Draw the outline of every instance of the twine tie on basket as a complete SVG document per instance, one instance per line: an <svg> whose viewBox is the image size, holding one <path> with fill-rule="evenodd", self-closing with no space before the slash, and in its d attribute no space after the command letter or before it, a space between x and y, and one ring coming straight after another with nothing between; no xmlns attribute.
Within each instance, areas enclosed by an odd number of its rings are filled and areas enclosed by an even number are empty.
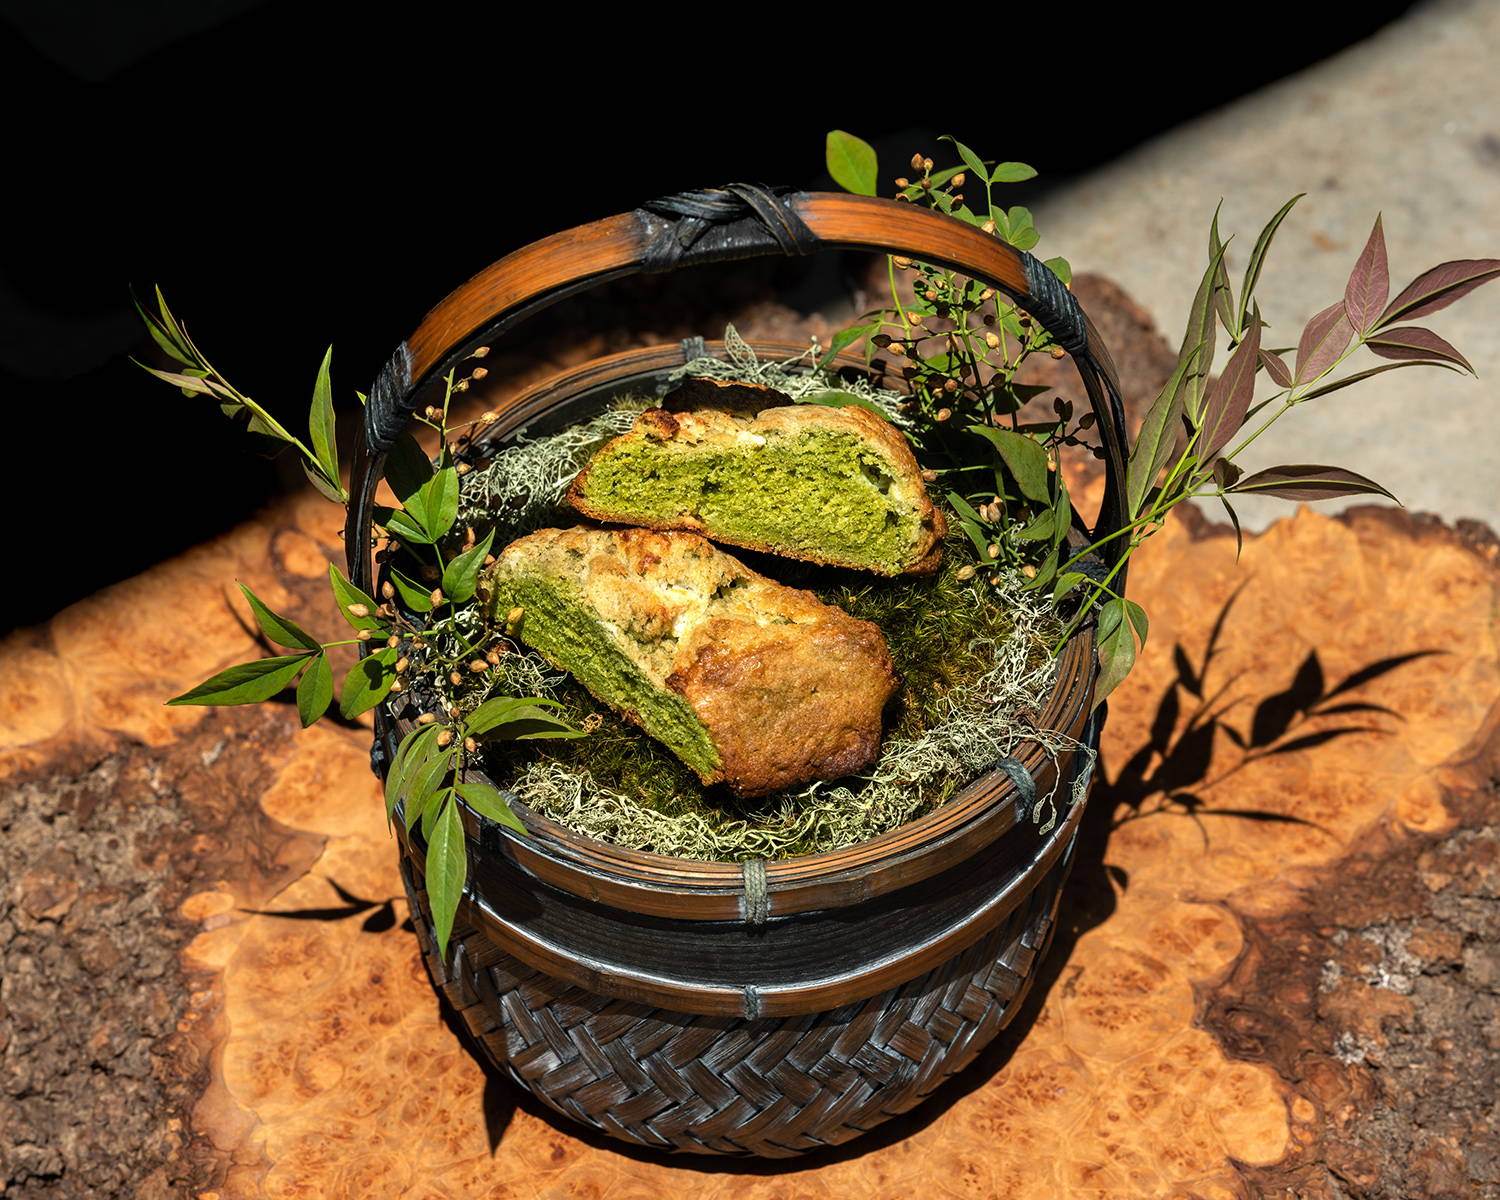
<svg viewBox="0 0 1500 1200"><path fill-rule="evenodd" d="M752 858L741 861L744 894L742 900L743 918L746 923L752 925L764 925L769 915L769 894L765 859Z"/></svg>
<svg viewBox="0 0 1500 1200"><path fill-rule="evenodd" d="M1018 823L1029 819L1035 807L1037 799L1037 790L1035 780L1025 766L1015 759L1007 756L999 759L995 764L997 768L1005 773L1015 784L1019 794L1019 799L1016 805Z"/></svg>
<svg viewBox="0 0 1500 1200"><path fill-rule="evenodd" d="M744 241L747 251L762 240L758 232L768 233L783 254L800 256L812 254L820 243L801 217L780 197L792 189L731 182L722 188L694 190L653 200L641 206L642 211L674 219L656 233L642 255L643 269L649 272L667 271L676 266L709 228L752 219L760 229L751 228L730 243Z"/></svg>

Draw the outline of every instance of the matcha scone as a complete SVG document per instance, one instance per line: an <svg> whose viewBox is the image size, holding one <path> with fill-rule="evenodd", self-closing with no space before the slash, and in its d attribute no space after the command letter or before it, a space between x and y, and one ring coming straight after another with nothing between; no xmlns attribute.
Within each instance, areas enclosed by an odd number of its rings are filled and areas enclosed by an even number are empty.
<svg viewBox="0 0 1500 1200"><path fill-rule="evenodd" d="M863 407L796 404L774 389L691 379L659 407L642 413L631 431L610 441L596 453L568 490L568 502L582 514L608 522L700 532L715 541L818 563L869 570L887 576L932 574L940 563L946 521L928 498L919 467L904 436L888 422Z"/></svg>
<svg viewBox="0 0 1500 1200"><path fill-rule="evenodd" d="M695 533L600 529L540 530L507 545L486 577L490 602L498 614L520 609L517 636L557 667L567 670L591 693L666 745L707 784L725 782L738 795L751 797L816 779L838 778L872 763L879 749L883 709L898 683L881 630L811 596L763 578Z"/></svg>

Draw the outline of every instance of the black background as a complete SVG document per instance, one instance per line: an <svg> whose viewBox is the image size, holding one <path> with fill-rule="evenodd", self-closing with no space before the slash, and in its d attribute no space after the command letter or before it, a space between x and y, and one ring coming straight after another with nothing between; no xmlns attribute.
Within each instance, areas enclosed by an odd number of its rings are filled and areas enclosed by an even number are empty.
<svg viewBox="0 0 1500 1200"><path fill-rule="evenodd" d="M524 242L669 192L736 179L824 187L823 136L844 127L876 143L887 176L918 147L933 153L937 134L954 133L984 154L1033 163L1042 178L1014 194L1021 203L1191 118L1364 38L1408 6L1370 3L1324 27L1259 25L1250 10L1175 25L1141 8L1111 19L1070 15L1065 8L911 7L909 19L839 11L819 21L794 8L609 9L604 17L554 5L492 9L484 19L373 18L374 8L226 0L160 0L150 5L38 1L0 5L0 85L8 99L7 230L0 255L0 380L6 404L5 526L12 550L0 627L29 623L243 519L295 477L249 454L210 402L184 399L128 362L148 351L127 290L159 284L200 345L233 382L299 429L322 350L334 343L334 385L342 411L433 303L468 276Z"/></svg>

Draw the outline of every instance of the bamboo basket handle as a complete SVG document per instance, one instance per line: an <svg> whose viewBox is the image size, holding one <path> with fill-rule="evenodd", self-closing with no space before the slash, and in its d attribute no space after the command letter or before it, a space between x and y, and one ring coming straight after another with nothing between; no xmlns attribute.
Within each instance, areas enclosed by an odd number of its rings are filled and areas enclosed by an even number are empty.
<svg viewBox="0 0 1500 1200"><path fill-rule="evenodd" d="M350 580L369 592L372 578L370 543L374 493L387 454L417 408L424 389L529 316L569 296L617 278L701 264L772 255L808 255L829 247L901 254L954 269L999 289L1032 316L1073 358L1095 414L1105 452L1106 489L1093 533L1095 541L1121 529L1125 521L1125 468L1128 444L1119 386L1110 355L1089 319L1061 281L1034 256L959 220L909 204L856 195L794 192L733 183L726 187L679 194L539 240L500 259L439 302L383 368L369 392L353 467L345 541ZM1103 547L1107 566L1116 564L1124 538ZM1123 595L1124 568L1115 583Z"/></svg>

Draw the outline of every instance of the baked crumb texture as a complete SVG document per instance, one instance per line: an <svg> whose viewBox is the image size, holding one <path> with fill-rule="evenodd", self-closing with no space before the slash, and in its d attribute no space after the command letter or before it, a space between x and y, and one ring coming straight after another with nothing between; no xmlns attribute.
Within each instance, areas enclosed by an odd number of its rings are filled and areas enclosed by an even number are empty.
<svg viewBox="0 0 1500 1200"><path fill-rule="evenodd" d="M861 407L796 404L774 389L695 378L639 417L631 431L604 445L571 485L567 499L580 513L600 520L660 529L692 530L719 542L818 563L868 570L887 576L931 574L940 565L945 522L928 497L917 462L904 436L880 416Z"/></svg>
<svg viewBox="0 0 1500 1200"><path fill-rule="evenodd" d="M602 530L542 529L508 545L487 577L491 603L500 614L520 607L519 638L678 755L707 784L724 782L739 796L756 796L817 779L835 779L866 767L878 757L884 707L899 683L879 627L759 575L697 534L643 529Z"/></svg>

